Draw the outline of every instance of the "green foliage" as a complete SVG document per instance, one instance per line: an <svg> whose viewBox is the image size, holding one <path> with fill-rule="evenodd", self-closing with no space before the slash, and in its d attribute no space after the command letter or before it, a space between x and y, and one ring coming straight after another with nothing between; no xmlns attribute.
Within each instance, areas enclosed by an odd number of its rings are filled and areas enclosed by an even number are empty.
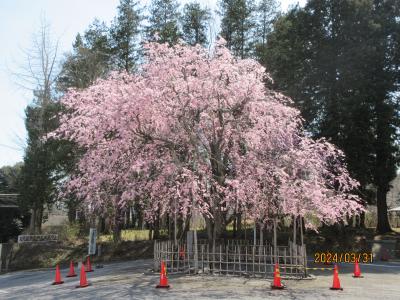
<svg viewBox="0 0 400 300"><path fill-rule="evenodd" d="M304 116L308 130L316 137L325 137L345 151L350 173L362 183L361 194L365 196L368 184L373 184L377 186L378 220L378 230L383 231L389 230L386 213L386 194L389 189L389 182L394 178L399 152L397 141L399 119L398 94L393 92L397 90L400 79L400 62L398 50L400 40L399 5L398 1L388 1L382 2L347 0L340 1L310 0L304 8L295 8L277 20L274 25L274 30L268 37L267 47L260 56L260 61L265 64L275 81L274 87L292 97Z"/></svg>
<svg viewBox="0 0 400 300"><path fill-rule="evenodd" d="M73 223L67 223L62 226L57 230L52 229L50 233L55 233L55 232L59 234L59 240L63 241L64 242L68 242L75 243L80 237L80 227L79 223L71 222ZM83 238L87 238L86 234Z"/></svg>
<svg viewBox="0 0 400 300"><path fill-rule="evenodd" d="M75 41L73 45L73 49L71 53L67 54L62 64L62 69L57 79L57 89L62 92L64 92L69 88L85 88L92 84L97 78L105 76L109 72L111 65L111 57L112 51L108 34L109 30L105 24L96 19L85 32L83 36L77 34Z"/></svg>
<svg viewBox="0 0 400 300"><path fill-rule="evenodd" d="M254 18L254 2L251 0L220 0L218 13L221 17L221 30L220 34L227 42L227 47L237 56L243 58L250 56L253 48L253 32L255 28L256 22Z"/></svg>
<svg viewBox="0 0 400 300"><path fill-rule="evenodd" d="M194 45L199 44L204 46L207 42L207 32L206 32L211 15L210 10L206 8L202 9L199 3L187 3L183 9L183 13L181 18L183 39L190 45Z"/></svg>
<svg viewBox="0 0 400 300"><path fill-rule="evenodd" d="M121 0L118 9L118 14L113 23L110 30L112 51L114 62L118 70L124 70L127 72L131 72L134 68L138 59L137 53L138 47L138 39L140 31L140 23L143 18L141 14L141 11L138 6L138 2L133 0Z"/></svg>
<svg viewBox="0 0 400 300"><path fill-rule="evenodd" d="M5 166L1 168L0 169L0 193L9 194L18 193L19 191L18 182L19 184L20 175L23 164L22 162L18 163L13 166Z"/></svg>
<svg viewBox="0 0 400 300"><path fill-rule="evenodd" d="M11 238L16 238L22 231L22 223L18 209L6 209L2 208L4 209L0 209L0 243L6 243Z"/></svg>
<svg viewBox="0 0 400 300"><path fill-rule="evenodd" d="M260 62L266 59L263 56L266 48L268 35L272 32L274 20L278 17L278 5L276 0L260 0L257 4L255 10L255 19L256 25L254 37L254 53L256 57Z"/></svg>
<svg viewBox="0 0 400 300"><path fill-rule="evenodd" d="M0 192L5 193L8 189L8 184L6 178L3 173L1 169L0 171Z"/></svg>
<svg viewBox="0 0 400 300"><path fill-rule="evenodd" d="M140 241L149 240L149 230L136 230L131 229L127 230L122 230L121 233L121 241ZM113 237L112 234L104 234L99 237L99 241L101 242L105 242L109 241L109 242L113 241Z"/></svg>
<svg viewBox="0 0 400 300"><path fill-rule="evenodd" d="M161 43L168 43L172 45L177 43L179 38L181 37L181 33L179 29L178 23L180 16L179 9L179 3L175 0L152 0L149 11L150 11L150 15L148 19L149 24L146 29L147 37L148 41L152 41L156 40ZM156 35L158 35L158 39L154 39Z"/></svg>
<svg viewBox="0 0 400 300"><path fill-rule="evenodd" d="M50 140L43 140L46 134L58 127L58 121L56 117L61 108L60 103L51 101L47 103L37 101L26 108L26 119L25 123L28 134L28 144L25 151L24 162L21 171L19 191L20 189L20 207L25 213L31 210L35 210L34 220L34 224L39 232L42 221L44 204L50 206L56 199L55 193L57 188L57 184L65 175L69 168L73 165L72 161L74 157L71 153L73 148L70 142Z"/></svg>

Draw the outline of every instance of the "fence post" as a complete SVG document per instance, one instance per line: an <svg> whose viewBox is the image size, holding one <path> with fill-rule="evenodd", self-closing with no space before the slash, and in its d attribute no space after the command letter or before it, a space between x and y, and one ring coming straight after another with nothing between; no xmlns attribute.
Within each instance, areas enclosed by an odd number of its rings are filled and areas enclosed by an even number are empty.
<svg viewBox="0 0 400 300"><path fill-rule="evenodd" d="M154 271L157 271L158 270L157 265L157 261L159 258L159 251L157 251L158 244L156 240L154 240L154 259L155 257L154 262Z"/></svg>
<svg viewBox="0 0 400 300"><path fill-rule="evenodd" d="M197 274L198 268L198 250L197 233L197 229L194 229L194 270L195 274Z"/></svg>
<svg viewBox="0 0 400 300"><path fill-rule="evenodd" d="M304 264L303 262L304 266L304 276L307 277L307 256L306 251L306 247L303 243L303 250Z"/></svg>
<svg viewBox="0 0 400 300"><path fill-rule="evenodd" d="M273 221L273 240L274 246L273 244L274 248L274 263L277 263L277 221L276 216Z"/></svg>

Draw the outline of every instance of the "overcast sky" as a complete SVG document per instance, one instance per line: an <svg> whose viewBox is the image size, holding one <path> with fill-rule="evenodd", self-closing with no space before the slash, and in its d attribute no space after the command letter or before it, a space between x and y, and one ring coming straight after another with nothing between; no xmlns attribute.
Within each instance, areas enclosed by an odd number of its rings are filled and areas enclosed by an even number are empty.
<svg viewBox="0 0 400 300"><path fill-rule="evenodd" d="M19 87L11 74L25 61L20 49L28 49L32 43L32 36L39 27L41 15L45 16L46 20L50 23L53 36L59 39L60 57L64 53L69 51L77 33L84 31L93 20L97 18L109 24L115 15L119 0L4 0L0 0L0 39L1 43L0 52L0 167L4 165L11 165L23 160L23 153L26 142L26 134L24 126L24 108L32 101L32 93ZM288 6L297 4L304 5L305 0L281 0L281 10L287 10ZM199 0L200 3L209 7L214 10L216 6L217 0ZM142 0L142 4L147 4L151 0ZM181 0L182 4L190 1Z"/></svg>

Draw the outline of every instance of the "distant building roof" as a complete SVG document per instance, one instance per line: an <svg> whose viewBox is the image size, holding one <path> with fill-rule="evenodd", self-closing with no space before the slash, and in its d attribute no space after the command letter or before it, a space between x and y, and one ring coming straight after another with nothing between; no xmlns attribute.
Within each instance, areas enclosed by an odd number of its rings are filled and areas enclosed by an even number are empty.
<svg viewBox="0 0 400 300"><path fill-rule="evenodd" d="M0 194L0 208L18 208L18 202L17 200L19 195L17 194Z"/></svg>

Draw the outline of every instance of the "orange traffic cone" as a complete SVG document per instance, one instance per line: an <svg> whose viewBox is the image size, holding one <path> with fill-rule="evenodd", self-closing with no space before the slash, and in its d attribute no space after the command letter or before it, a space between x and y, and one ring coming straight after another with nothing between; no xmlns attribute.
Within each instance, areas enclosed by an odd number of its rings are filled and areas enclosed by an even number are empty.
<svg viewBox="0 0 400 300"><path fill-rule="evenodd" d="M363 278L363 276L361 276L361 273L359 265L358 260L356 260L354 266L354 272L353 277L356 278Z"/></svg>
<svg viewBox="0 0 400 300"><path fill-rule="evenodd" d="M72 260L70 262L70 267L69 272L67 276L68 277L76 277L77 275L75 272L74 268L74 264Z"/></svg>
<svg viewBox="0 0 400 300"><path fill-rule="evenodd" d="M80 284L75 288L83 288L89 286L89 284L86 277L85 266L83 262L81 266L80 277Z"/></svg>
<svg viewBox="0 0 400 300"><path fill-rule="evenodd" d="M279 266L277 262L275 265L274 272L274 280L272 285L271 286L272 289L284 289L284 287L281 282Z"/></svg>
<svg viewBox="0 0 400 300"><path fill-rule="evenodd" d="M53 281L52 285L56 285L63 284L64 282L63 280L62 282L60 270L59 267L59 265L56 265L56 273L54 283Z"/></svg>
<svg viewBox="0 0 400 300"><path fill-rule="evenodd" d="M93 272L93 270L91 266L90 259L89 255L88 257L87 255L86 266L86 272Z"/></svg>
<svg viewBox="0 0 400 300"><path fill-rule="evenodd" d="M168 284L168 279L166 275L166 270L164 261L161 262L160 280L160 284L155 287L158 288L169 288L170 286Z"/></svg>
<svg viewBox="0 0 400 300"><path fill-rule="evenodd" d="M333 275L334 275L333 280L333 284L331 288L329 289L334 290L342 290L344 289L340 287L340 282L338 274L338 269L337 265L334 266Z"/></svg>

